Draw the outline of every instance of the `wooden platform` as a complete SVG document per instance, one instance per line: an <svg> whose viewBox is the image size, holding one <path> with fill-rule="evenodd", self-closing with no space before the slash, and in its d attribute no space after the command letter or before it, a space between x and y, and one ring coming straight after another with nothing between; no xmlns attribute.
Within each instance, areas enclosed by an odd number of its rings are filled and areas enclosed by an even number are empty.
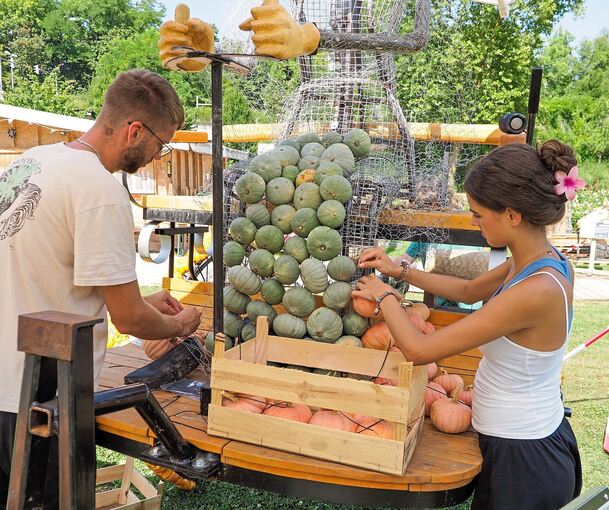
<svg viewBox="0 0 609 510"><path fill-rule="evenodd" d="M404 476L393 476L261 447L209 436L206 433L206 418L199 415L199 403L195 400L161 391L154 394L169 416L187 440L198 447L221 455L221 460L225 465L288 478L360 488L422 492L445 491L467 486L480 470L482 460L478 445L477 433L472 432L456 435L441 434L429 423L425 423L419 444ZM101 390L122 385L124 375L134 369L145 365L148 361L139 346L130 345L109 350L100 381ZM96 417L98 429L141 443L153 444L153 434L134 409ZM204 379L206 374L195 372L196 378Z"/></svg>

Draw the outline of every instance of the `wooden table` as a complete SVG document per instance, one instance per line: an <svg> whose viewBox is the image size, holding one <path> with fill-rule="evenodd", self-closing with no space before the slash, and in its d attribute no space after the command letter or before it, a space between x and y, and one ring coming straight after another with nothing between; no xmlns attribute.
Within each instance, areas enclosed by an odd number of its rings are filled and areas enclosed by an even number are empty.
<svg viewBox="0 0 609 510"><path fill-rule="evenodd" d="M468 498L473 489L473 479L480 470L482 461L476 432L453 435L440 433L429 423L425 423L420 441L404 476L393 476L211 436L206 434L206 417L199 415L199 401L159 390L155 396L186 440L203 450L220 454L222 468L217 476L224 480L297 496L334 502L374 506L417 507L441 506L458 503ZM120 438L143 445L154 445L154 435L134 408L96 417L98 436ZM126 373L149 363L139 346L128 345L108 351L100 382L100 390L121 386ZM196 372L189 377L204 379L206 374Z"/></svg>

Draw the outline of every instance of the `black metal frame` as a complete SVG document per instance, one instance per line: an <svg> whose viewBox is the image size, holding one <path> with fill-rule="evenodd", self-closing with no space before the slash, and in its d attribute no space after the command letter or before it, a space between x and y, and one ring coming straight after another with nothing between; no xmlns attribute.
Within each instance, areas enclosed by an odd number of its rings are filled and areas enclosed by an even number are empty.
<svg viewBox="0 0 609 510"><path fill-rule="evenodd" d="M455 489L442 490L430 492L419 492L404 490L374 489L370 488L334 484L280 476L223 464L217 476L219 480L284 494L290 496L339 504L344 504L373 507L410 508L437 508L461 503L470 497L474 489L474 481Z"/></svg>

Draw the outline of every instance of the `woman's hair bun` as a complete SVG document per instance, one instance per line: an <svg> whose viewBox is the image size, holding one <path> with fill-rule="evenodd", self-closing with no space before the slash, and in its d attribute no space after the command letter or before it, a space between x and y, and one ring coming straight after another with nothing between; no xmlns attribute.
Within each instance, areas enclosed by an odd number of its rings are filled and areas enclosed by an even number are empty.
<svg viewBox="0 0 609 510"><path fill-rule="evenodd" d="M553 173L557 171L562 171L566 173L574 166L578 164L577 163L573 149L569 146L555 139L546 141L542 144L538 144L537 149L538 156L539 156L545 167Z"/></svg>

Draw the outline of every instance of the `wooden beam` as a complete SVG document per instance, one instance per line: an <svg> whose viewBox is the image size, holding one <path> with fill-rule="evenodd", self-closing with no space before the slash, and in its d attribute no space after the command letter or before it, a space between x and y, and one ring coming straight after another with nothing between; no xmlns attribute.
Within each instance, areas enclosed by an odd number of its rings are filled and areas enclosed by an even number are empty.
<svg viewBox="0 0 609 510"><path fill-rule="evenodd" d="M192 131L178 130L175 134L171 141L171 142L176 143L205 143L209 141L209 137L207 132L201 131Z"/></svg>
<svg viewBox="0 0 609 510"><path fill-rule="evenodd" d="M492 145L502 145L506 143L518 141L524 143L526 138L526 134L514 135L506 135L494 124L453 124L431 123L409 123L407 126L412 138L418 141L440 141L447 142ZM223 142L247 142L268 141L277 139L283 128L282 124L249 124L245 125L229 125L223 127ZM371 136L388 139L397 139L402 137L395 123L386 123L370 122L365 124L364 128ZM301 131L307 131L304 127ZM329 124L326 129L330 129Z"/></svg>
<svg viewBox="0 0 609 510"><path fill-rule="evenodd" d="M445 211L439 212L412 210L385 209L381 212L379 220L381 224L392 225L411 226L446 229L461 230L479 231L479 228L471 224L472 214L468 211Z"/></svg>

